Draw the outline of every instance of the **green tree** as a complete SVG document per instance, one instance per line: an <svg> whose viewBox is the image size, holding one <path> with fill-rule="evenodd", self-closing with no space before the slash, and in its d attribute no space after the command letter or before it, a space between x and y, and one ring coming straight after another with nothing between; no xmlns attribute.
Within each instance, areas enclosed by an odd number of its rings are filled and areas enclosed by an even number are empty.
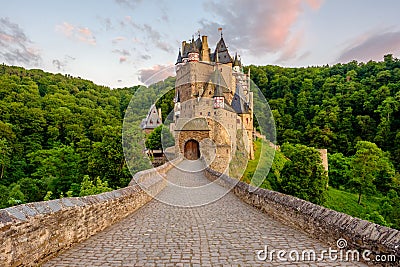
<svg viewBox="0 0 400 267"><path fill-rule="evenodd" d="M356 153L352 159L350 163L351 173L352 178L349 184L358 194L358 204L361 204L362 199L362 195L367 194L371 194L376 192L376 186L374 182L378 173L383 169L380 165L383 154L382 150L378 148L376 144L366 141L359 141L356 145Z"/></svg>
<svg viewBox="0 0 400 267"><path fill-rule="evenodd" d="M323 167L320 153L315 149L300 144L292 145L285 143L281 148L281 150L289 159L285 164L281 172L281 192L292 195L317 204L323 204L326 198L327 180L327 175Z"/></svg>
<svg viewBox="0 0 400 267"><path fill-rule="evenodd" d="M79 196L83 196L99 194L105 192L111 191L113 189L108 186L107 180L103 182L100 178L101 177L97 177L95 181L91 181L88 175L85 175L81 183L81 186Z"/></svg>
<svg viewBox="0 0 400 267"><path fill-rule="evenodd" d="M161 137L162 129L162 125L161 125L157 127L148 135L145 142L146 148L147 148L151 150L160 150L163 148L162 143Z"/></svg>
<svg viewBox="0 0 400 267"><path fill-rule="evenodd" d="M8 145L8 143L6 139L5 138L1 138L0 141L0 181L3 179L5 168L10 165L11 148Z"/></svg>
<svg viewBox="0 0 400 267"><path fill-rule="evenodd" d="M329 184L334 187L340 189L338 188L343 187L349 182L350 176L350 158L346 157L341 153L335 153L333 154L328 154L329 170Z"/></svg>

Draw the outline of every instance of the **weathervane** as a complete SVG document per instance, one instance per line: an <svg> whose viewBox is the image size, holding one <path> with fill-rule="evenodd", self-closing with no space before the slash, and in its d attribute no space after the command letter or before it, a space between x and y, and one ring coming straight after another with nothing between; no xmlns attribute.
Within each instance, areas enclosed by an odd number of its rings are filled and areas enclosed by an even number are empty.
<svg viewBox="0 0 400 267"><path fill-rule="evenodd" d="M222 39L223 34L222 31L222 27L220 27L219 29L218 27L218 33L219 31Z"/></svg>

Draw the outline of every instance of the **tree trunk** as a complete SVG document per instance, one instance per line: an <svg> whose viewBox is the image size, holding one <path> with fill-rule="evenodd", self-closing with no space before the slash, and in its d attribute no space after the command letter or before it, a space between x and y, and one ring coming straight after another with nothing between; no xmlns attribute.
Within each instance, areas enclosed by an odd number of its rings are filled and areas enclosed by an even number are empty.
<svg viewBox="0 0 400 267"><path fill-rule="evenodd" d="M2 180L4 173L4 165L2 165L1 168L0 180Z"/></svg>
<svg viewBox="0 0 400 267"><path fill-rule="evenodd" d="M360 205L361 204L361 200L362 194L360 191L358 199L358 204Z"/></svg>

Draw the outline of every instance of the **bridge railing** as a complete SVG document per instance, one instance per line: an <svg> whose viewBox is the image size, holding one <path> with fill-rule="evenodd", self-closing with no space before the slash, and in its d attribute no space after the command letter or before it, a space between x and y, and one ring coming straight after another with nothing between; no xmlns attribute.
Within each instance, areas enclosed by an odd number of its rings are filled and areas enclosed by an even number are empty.
<svg viewBox="0 0 400 267"><path fill-rule="evenodd" d="M298 229L323 242L329 245L334 249L337 249L337 240L344 238L347 242L346 250L371 251L371 259L378 254L383 255L395 255L397 260L400 259L400 231L379 225L335 211L292 196L269 190L252 187L248 184L229 177L207 167L205 171L205 175L208 179L217 183L225 187L232 188L235 195L245 202L261 210L282 223Z"/></svg>
<svg viewBox="0 0 400 267"><path fill-rule="evenodd" d="M136 173L128 187L96 195L81 197L71 197L47 201L24 204L0 210L0 266L31 266L36 265L74 244L82 241L112 225L141 207L149 201L165 187L166 183L162 176L177 162L171 161L157 168L143 171Z"/></svg>

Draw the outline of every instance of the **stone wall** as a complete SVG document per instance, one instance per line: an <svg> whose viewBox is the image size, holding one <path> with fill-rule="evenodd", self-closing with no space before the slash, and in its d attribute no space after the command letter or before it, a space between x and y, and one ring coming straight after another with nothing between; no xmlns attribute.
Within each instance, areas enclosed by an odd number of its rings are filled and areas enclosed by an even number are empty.
<svg viewBox="0 0 400 267"><path fill-rule="evenodd" d="M245 183L238 181L211 169L207 168L204 173L208 179L215 181L219 184L231 188L234 186L233 192L243 201L257 208L266 213L275 219L285 224L298 229L327 244L333 249L337 249L336 243L338 239L343 238L347 240L347 245L346 249L356 249L360 251L369 250L376 254L396 255L397 263L400 258L400 231L382 226L322 207L306 201L287 195L277 192L253 187Z"/></svg>
<svg viewBox="0 0 400 267"><path fill-rule="evenodd" d="M92 196L68 198L25 204L0 210L0 266L34 266L59 252L68 248L75 243L80 242L101 231L130 214L151 200L153 196L162 190L166 184L162 176L172 167L171 162L157 168L136 173L128 187Z"/></svg>

